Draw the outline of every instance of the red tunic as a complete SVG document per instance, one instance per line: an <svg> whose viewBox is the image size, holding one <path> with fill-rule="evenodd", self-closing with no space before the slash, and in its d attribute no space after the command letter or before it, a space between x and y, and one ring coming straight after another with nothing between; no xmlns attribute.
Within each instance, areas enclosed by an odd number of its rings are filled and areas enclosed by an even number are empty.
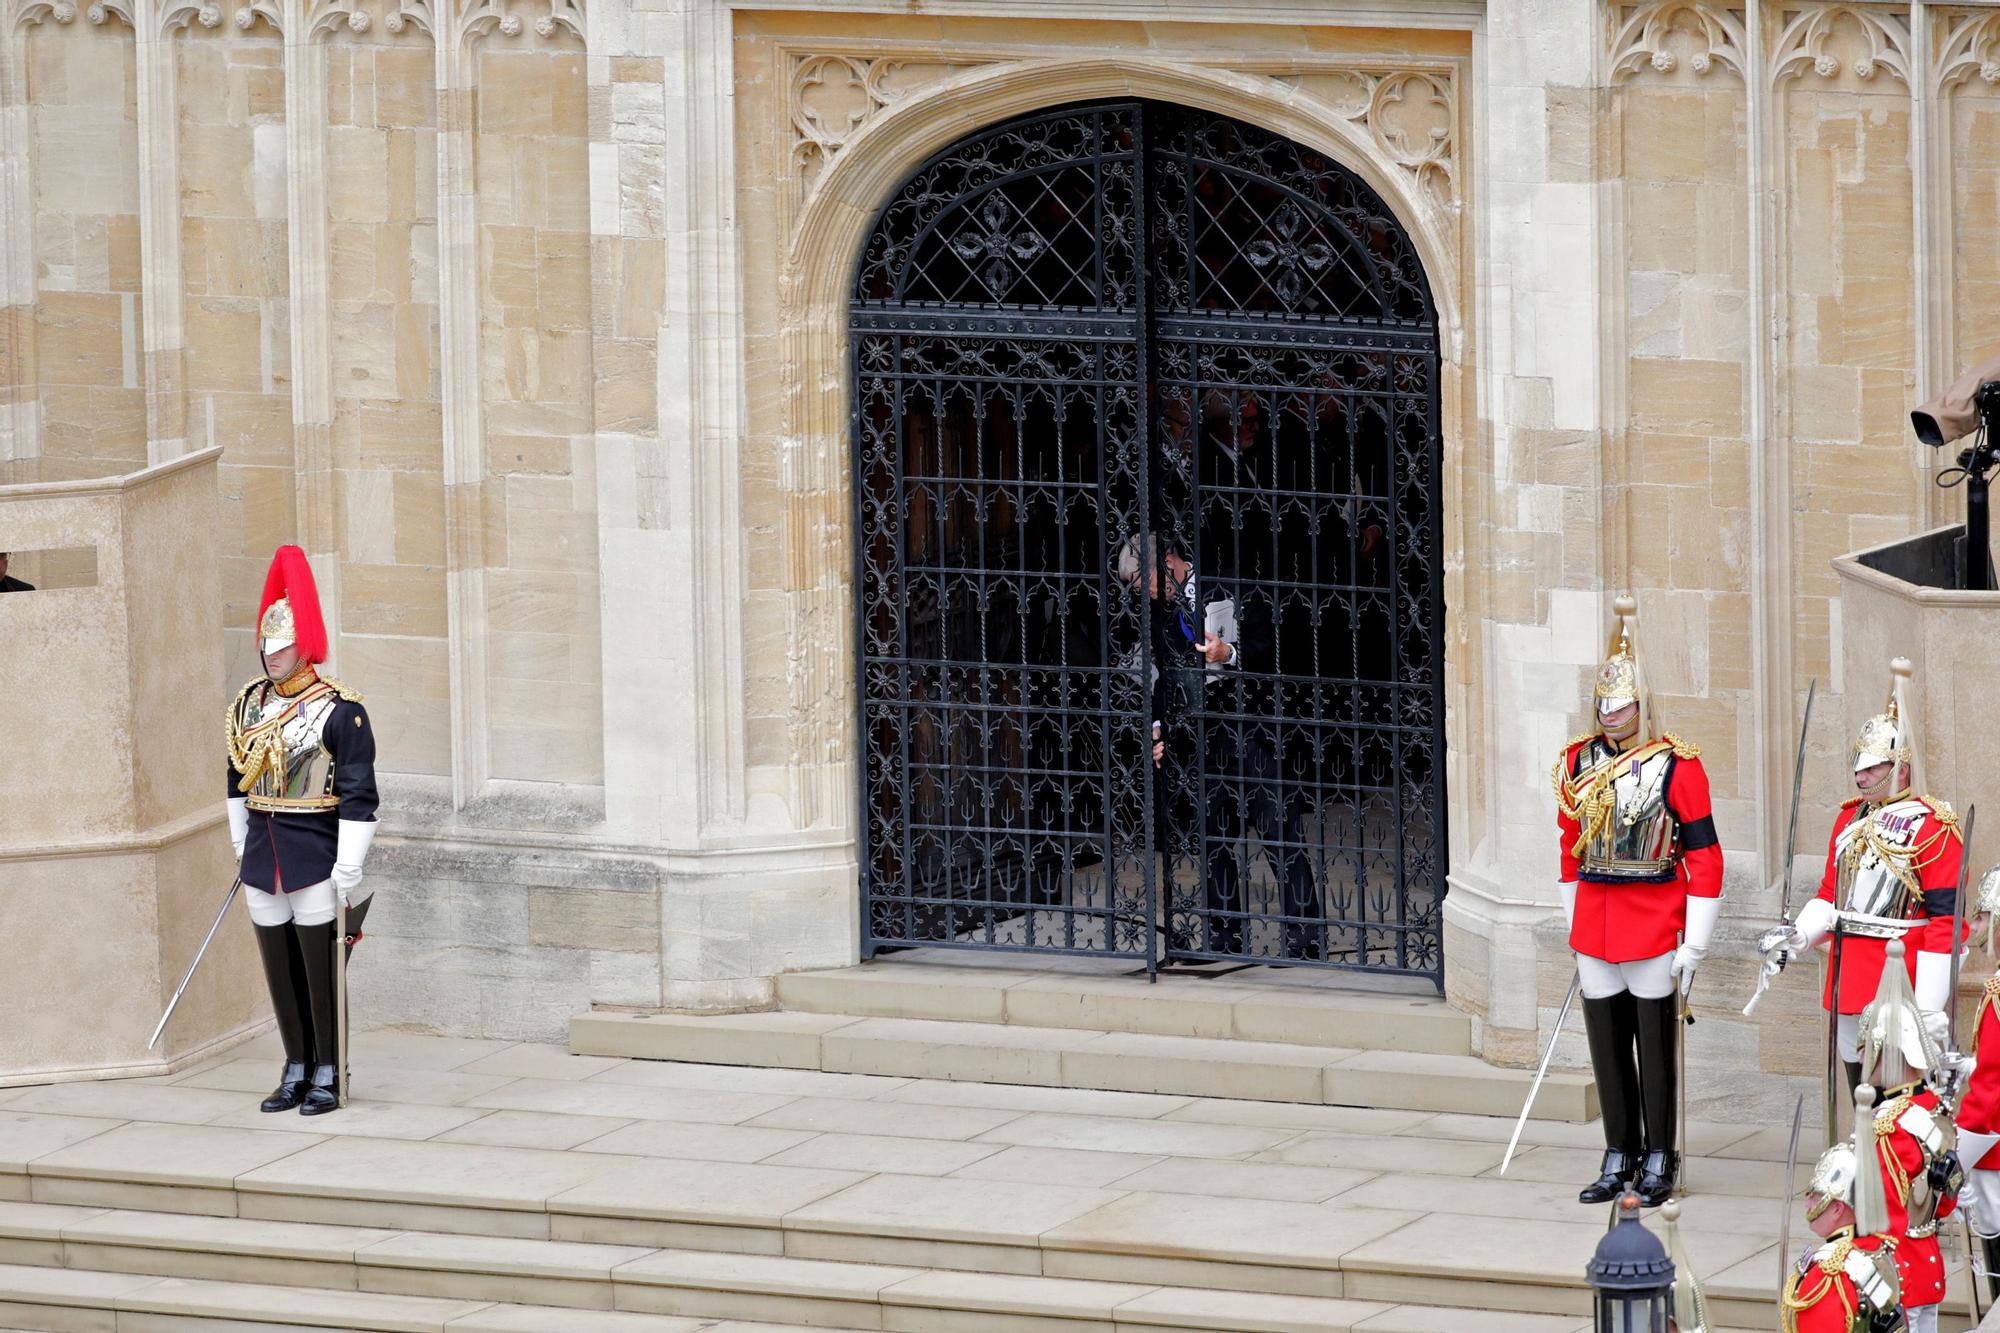
<svg viewBox="0 0 2000 1333"><path fill-rule="evenodd" d="M1923 1146L1913 1134L1899 1124L1884 1136L1878 1127L1877 1147L1884 1173L1890 1223L1886 1234L1893 1238L1894 1251L1902 1286L1902 1301L1907 1306L1925 1306L1939 1303L1945 1295L1945 1267L1936 1233L1920 1237L1909 1237L1909 1186L1906 1182L1922 1177L1930 1162ZM1919 1085L1910 1102L1942 1118L1939 1098L1929 1088ZM1955 1210L1956 1196L1946 1196L1938 1202L1937 1221L1949 1216Z"/></svg>
<svg viewBox="0 0 2000 1333"><path fill-rule="evenodd" d="M1801 1276L1795 1269L1790 1273L1782 1300L1783 1309L1793 1318L1788 1327L1800 1333L1851 1333L1850 1312L1858 1307L1855 1283L1843 1271L1829 1272L1820 1262L1814 1261ZM1886 1240L1883 1235L1862 1237L1854 1242L1854 1248L1869 1251L1879 1250Z"/></svg>
<svg viewBox="0 0 2000 1333"><path fill-rule="evenodd" d="M1934 811L1920 823L1914 845L1933 849L1917 866L1922 894L1914 909L1920 924L1905 935L1905 964L1914 985L1919 952L1951 953L1955 907L1940 905L1943 910L1932 912L1926 905L1934 891L1943 891L1955 899L1963 847L1954 828L1947 837L1947 824ZM1839 1014L1859 1014L1876 996L1886 955L1887 940L1850 935L1841 941ZM1819 898L1834 904L1838 871L1837 851L1840 834L1853 820L1859 799L1845 803L1833 826ZM1823 992L1823 1007L1832 1007L1830 974Z"/></svg>
<svg viewBox="0 0 2000 1333"><path fill-rule="evenodd" d="M1714 844L1683 850L1675 878L1664 883L1600 882L1580 877L1580 861L1573 849L1581 831L1578 820L1558 813L1562 882L1577 882L1578 888L1569 945L1576 952L1614 964L1658 957L1675 949L1685 923L1687 897L1720 897L1723 877L1722 848ZM1709 783L1698 757L1675 758L1668 782L1665 802L1679 824L1713 826ZM1579 751L1595 737L1587 737L1569 744L1561 760L1565 772L1575 774Z"/></svg>
<svg viewBox="0 0 2000 1333"><path fill-rule="evenodd" d="M2000 991L2000 975L1988 980L1976 1020L1977 1029L1972 1050L1978 1058L1955 1118L1955 1122L1961 1130L1984 1134L2000 1133L2000 1011L1995 1008L1996 991ZM1962 1163L1968 1169L2000 1170L2000 1144L1996 1144L1977 1162Z"/></svg>

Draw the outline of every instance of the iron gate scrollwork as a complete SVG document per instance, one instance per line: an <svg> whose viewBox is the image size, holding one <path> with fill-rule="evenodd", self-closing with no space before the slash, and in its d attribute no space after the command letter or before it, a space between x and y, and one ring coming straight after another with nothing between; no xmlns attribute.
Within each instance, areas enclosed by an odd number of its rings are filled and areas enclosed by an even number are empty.
<svg viewBox="0 0 2000 1333"><path fill-rule="evenodd" d="M1154 967L1163 959L1284 962L1426 975L1441 985L1445 839L1438 338L1428 284L1404 229L1363 181L1319 153L1237 121L1179 107L1127 102L1058 108L993 127L940 153L903 184L880 214L863 254L852 307L864 950L916 945L1117 955Z"/></svg>

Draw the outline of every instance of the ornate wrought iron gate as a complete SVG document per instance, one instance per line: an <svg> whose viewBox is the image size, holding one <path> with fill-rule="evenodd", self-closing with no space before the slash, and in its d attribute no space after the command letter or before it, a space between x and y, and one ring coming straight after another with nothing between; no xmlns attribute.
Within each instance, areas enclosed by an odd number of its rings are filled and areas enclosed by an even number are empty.
<svg viewBox="0 0 2000 1333"><path fill-rule="evenodd" d="M1436 316L1416 253L1385 204L1351 173L1313 151L1225 117L1152 103L1105 103L1043 112L991 128L937 155L882 210L861 261L852 310L864 948L916 945L1119 955L1134 961L1248 959L1441 976L1445 823Z"/></svg>

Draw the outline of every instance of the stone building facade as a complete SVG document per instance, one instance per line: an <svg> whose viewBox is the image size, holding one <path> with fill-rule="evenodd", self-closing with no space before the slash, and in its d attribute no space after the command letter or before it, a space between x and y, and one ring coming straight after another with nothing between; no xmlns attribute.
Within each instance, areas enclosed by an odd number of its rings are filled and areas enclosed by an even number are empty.
<svg viewBox="0 0 2000 1333"><path fill-rule="evenodd" d="M225 589L227 679L255 671L250 618L271 547L297 540L320 570L339 676L365 691L383 736L385 810L362 1018L448 1032L552 1038L579 1009L758 1006L779 971L852 961L861 939L850 290L858 254L883 203L928 157L985 127L1047 107L1121 97L1195 108L1259 127L1336 161L1388 206L1420 259L1436 307L1449 887L1441 932L1446 993L1480 1018L1488 1059L1526 1062L1569 974L1556 928L1548 763L1577 725L1615 591L1636 590L1661 712L1702 747L1730 866L1727 955L1777 913L1792 744L1808 679L1820 683L1797 866L1803 876L1844 784L1845 712L1873 706L1883 682L1843 676L1836 556L1945 522L1956 502L1906 428L1911 403L2000 340L1991 317L2000 265L2000 11L1976 4L1551 0L1104 0L1088 17L1056 0L96 0L8 0L0 103L0 470L16 485L109 475L220 445L221 526L185 540L213 544ZM1710 1068L1779 1070L1806 990L1741 1021L1748 964L1720 962L1704 1005Z"/></svg>

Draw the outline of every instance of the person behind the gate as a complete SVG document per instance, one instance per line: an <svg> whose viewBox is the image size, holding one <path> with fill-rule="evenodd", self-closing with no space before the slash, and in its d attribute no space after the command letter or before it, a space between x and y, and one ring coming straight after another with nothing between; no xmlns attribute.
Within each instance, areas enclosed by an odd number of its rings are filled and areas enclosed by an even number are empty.
<svg viewBox="0 0 2000 1333"><path fill-rule="evenodd" d="M1200 916L1207 930L1206 946L1188 936L1184 913L1169 911L1168 949L1233 955L1244 953L1243 924L1252 915L1240 889L1251 829L1259 835L1282 889L1281 949L1285 957L1321 957L1325 938L1319 888L1303 846L1295 791L1281 798L1273 719L1256 715L1242 703L1254 691L1219 689L1232 673L1271 674L1275 669L1275 638L1265 598L1241 595L1225 571L1199 575L1179 540L1149 533L1128 538L1119 552L1116 575L1129 586L1147 588L1152 658L1153 763L1173 781L1202 783L1195 806L1201 809L1207 846ZM1190 715L1198 707L1206 713L1201 755L1190 752L1197 736ZM1170 747L1186 760L1171 766L1164 763Z"/></svg>

